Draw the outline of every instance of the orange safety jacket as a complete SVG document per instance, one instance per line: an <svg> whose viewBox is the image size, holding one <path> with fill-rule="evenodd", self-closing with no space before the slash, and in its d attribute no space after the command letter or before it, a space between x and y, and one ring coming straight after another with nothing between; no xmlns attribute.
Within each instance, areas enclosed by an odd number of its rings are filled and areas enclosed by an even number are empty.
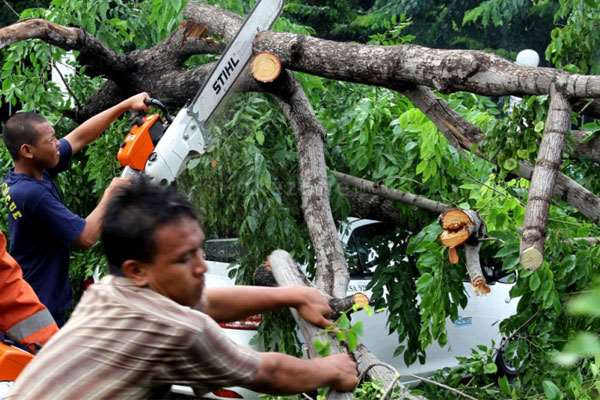
<svg viewBox="0 0 600 400"><path fill-rule="evenodd" d="M23 279L21 267L17 262L6 250L6 238L0 231L0 330L13 340L33 349L46 343L54 333L58 332L58 327L50 313L42 303L28 283Z"/></svg>

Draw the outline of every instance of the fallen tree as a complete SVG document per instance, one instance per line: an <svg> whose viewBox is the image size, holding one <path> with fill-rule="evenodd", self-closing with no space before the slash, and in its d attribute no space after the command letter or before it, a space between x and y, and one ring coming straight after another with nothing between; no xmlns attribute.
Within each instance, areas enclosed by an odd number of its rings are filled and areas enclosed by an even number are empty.
<svg viewBox="0 0 600 400"><path fill-rule="evenodd" d="M527 95L548 94L557 81L564 81L564 93L573 101L600 96L600 77L569 74L552 68L525 68L496 56L476 51L430 49L414 45L375 46L334 42L295 34L264 32L255 40L254 49L257 53L268 52L276 57L282 68L278 77L270 82L258 82L249 73L239 84L239 90L271 94L282 110L294 135L298 148L301 202L303 213L317 257L316 285L328 294L337 297L345 295L348 278L347 266L338 240L331 208L323 144L327 133L319 121L301 85L287 70L300 71L327 78L384 87L404 94L431 119L455 146L482 156L477 146L485 136L481 130L463 119L432 92L432 88L446 92L465 90L484 95ZM100 76L106 79L100 90L85 104L68 114L77 121L81 121L132 93L146 90L172 107L180 107L194 95L212 67L211 63L189 68L186 63L192 55L218 54L233 37L241 22L240 16L210 6L192 3L185 8L186 20L167 38L151 47L120 53L112 50L81 28L67 27L45 20L31 19L0 29L0 49L23 40L40 39L59 48L79 51L79 62L89 76ZM600 221L600 198L564 174L558 173L555 185L549 187L554 196L565 200L597 225ZM381 199L381 190L375 198L348 192L354 209L378 208L394 219L394 207ZM579 144L575 153L593 159L597 151L597 140ZM522 161L515 173L529 180L534 173L534 166ZM438 213L441 206L435 202L424 204L414 197L412 204ZM540 223L536 216L532 224ZM374 199L378 206L372 207Z"/></svg>

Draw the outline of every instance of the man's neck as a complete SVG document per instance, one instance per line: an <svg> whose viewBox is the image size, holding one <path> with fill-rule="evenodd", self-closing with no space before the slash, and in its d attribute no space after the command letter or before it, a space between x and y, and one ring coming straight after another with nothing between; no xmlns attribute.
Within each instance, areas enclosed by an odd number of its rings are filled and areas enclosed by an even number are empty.
<svg viewBox="0 0 600 400"><path fill-rule="evenodd" d="M43 180L43 170L41 170L35 166L21 160L15 162L15 166L14 171L16 173L24 174L32 177L37 180Z"/></svg>

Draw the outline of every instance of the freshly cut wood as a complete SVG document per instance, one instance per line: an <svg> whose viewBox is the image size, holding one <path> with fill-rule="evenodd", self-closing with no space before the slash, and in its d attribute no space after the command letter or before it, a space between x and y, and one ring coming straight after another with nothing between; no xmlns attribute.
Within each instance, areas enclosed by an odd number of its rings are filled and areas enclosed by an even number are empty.
<svg viewBox="0 0 600 400"><path fill-rule="evenodd" d="M444 230L440 236L440 240L443 245L449 248L449 262L452 264L457 264L459 260L458 254L456 248L461 245L470 237L473 232L474 224L470 217L464 210L456 208L445 210L439 217L439 221Z"/></svg>
<svg viewBox="0 0 600 400"><path fill-rule="evenodd" d="M453 248L459 246L465 242L469 238L470 234L469 230L466 227L459 230L455 231L444 230L440 236L440 240L445 247Z"/></svg>
<svg viewBox="0 0 600 400"><path fill-rule="evenodd" d="M465 242L465 250L466 266L470 279L471 284L476 294L481 295L489 294L491 291L483 274L480 263L479 251L481 246L481 242L477 240L477 244L473 245Z"/></svg>
<svg viewBox="0 0 600 400"><path fill-rule="evenodd" d="M457 250L455 247L451 247L448 249L449 261L452 264L458 264L459 260L459 258Z"/></svg>
<svg viewBox="0 0 600 400"><path fill-rule="evenodd" d="M530 247L523 250L520 256L520 261L523 266L528 269L532 269L534 270L538 268L542 265L543 261L543 254L536 247Z"/></svg>
<svg viewBox="0 0 600 400"><path fill-rule="evenodd" d="M466 267L472 285L476 294L486 294L490 293L490 289L484 276L480 265L479 252L481 245L480 239L484 237L486 232L485 225L479 216L478 213L472 210L465 210L454 208L446 211L440 215L439 221L444 230L440 235L440 240L442 244L448 248L449 263L458 265L459 259L457 251L457 247L464 245L466 261Z"/></svg>
<svg viewBox="0 0 600 400"><path fill-rule="evenodd" d="M281 72L281 63L278 57L271 53L265 51L257 54L254 58L251 64L251 72L254 78L260 82L267 83L275 81Z"/></svg>
<svg viewBox="0 0 600 400"><path fill-rule="evenodd" d="M472 224L472 222L467 214L461 209L454 208L446 211L440 216L441 220L442 226L444 230L456 231L468 225Z"/></svg>

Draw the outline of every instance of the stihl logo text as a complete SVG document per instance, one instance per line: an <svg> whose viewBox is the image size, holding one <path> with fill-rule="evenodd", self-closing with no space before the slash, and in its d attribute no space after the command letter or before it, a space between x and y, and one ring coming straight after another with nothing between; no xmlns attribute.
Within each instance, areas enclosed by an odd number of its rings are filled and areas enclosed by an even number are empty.
<svg viewBox="0 0 600 400"><path fill-rule="evenodd" d="M212 87L215 92L215 94L219 94L225 84L230 77L235 68L239 63L239 59L234 59L232 56L219 74L216 81L213 83Z"/></svg>

